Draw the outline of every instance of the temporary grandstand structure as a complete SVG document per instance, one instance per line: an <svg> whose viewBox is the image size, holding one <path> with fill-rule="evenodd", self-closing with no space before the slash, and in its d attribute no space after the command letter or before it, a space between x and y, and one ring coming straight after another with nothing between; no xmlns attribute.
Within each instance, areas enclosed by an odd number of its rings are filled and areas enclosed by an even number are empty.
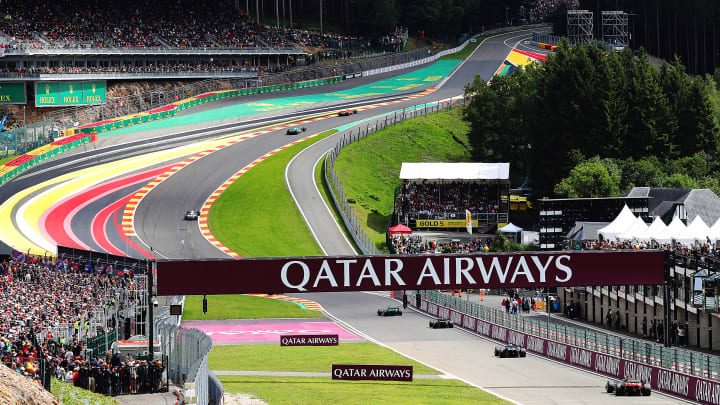
<svg viewBox="0 0 720 405"><path fill-rule="evenodd" d="M636 219L635 215L631 211L627 205L624 205L623 209L613 221L605 227L599 230L597 234L606 240L615 240L616 235L624 232L632 226Z"/></svg>
<svg viewBox="0 0 720 405"><path fill-rule="evenodd" d="M705 223L700 216L696 216L691 223L687 226L685 230L678 234L673 236L672 239L678 242L688 245L692 245L696 240L705 241L710 237L710 228Z"/></svg>
<svg viewBox="0 0 720 405"><path fill-rule="evenodd" d="M621 241L624 240L637 240L640 235L647 231L648 226L642 218L638 216L630 227L624 231L620 233L616 234L616 239Z"/></svg>
<svg viewBox="0 0 720 405"><path fill-rule="evenodd" d="M646 231L640 234L636 238L636 240L649 242L652 238L664 231L668 227L663 221L660 216L656 216L653 221L649 227L647 227Z"/></svg>
<svg viewBox="0 0 720 405"><path fill-rule="evenodd" d="M441 182L445 180L509 180L509 163L411 163L403 162L401 168L399 178L406 180L424 180Z"/></svg>
<svg viewBox="0 0 720 405"><path fill-rule="evenodd" d="M671 222L666 228L666 229L650 238L650 239L659 243L670 243L674 236L681 234L685 230L686 226L678 216L675 216Z"/></svg>

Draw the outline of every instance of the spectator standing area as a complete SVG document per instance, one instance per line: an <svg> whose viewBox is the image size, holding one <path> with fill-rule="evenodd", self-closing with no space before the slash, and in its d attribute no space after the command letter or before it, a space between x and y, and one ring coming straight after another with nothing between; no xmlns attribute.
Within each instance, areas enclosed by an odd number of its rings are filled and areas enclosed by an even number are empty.
<svg viewBox="0 0 720 405"><path fill-rule="evenodd" d="M398 221L414 230L423 230L436 229L440 230L463 229L484 232L490 228L508 222L509 202L509 163L407 163L403 162L399 177L404 180L396 202L396 210Z"/></svg>

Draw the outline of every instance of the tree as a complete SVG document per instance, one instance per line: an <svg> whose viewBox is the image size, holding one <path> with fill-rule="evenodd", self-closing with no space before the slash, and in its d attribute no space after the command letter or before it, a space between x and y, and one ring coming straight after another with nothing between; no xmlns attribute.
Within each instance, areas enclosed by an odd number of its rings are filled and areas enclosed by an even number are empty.
<svg viewBox="0 0 720 405"><path fill-rule="evenodd" d="M666 176L662 170L662 164L657 157L653 156L636 161L631 158L621 162L622 174L620 188L622 191L626 191L633 187L660 187Z"/></svg>
<svg viewBox="0 0 720 405"><path fill-rule="evenodd" d="M696 181L686 174L675 173L665 179L663 183L663 187L669 188L690 189L695 189L699 187Z"/></svg>
<svg viewBox="0 0 720 405"><path fill-rule="evenodd" d="M611 174L605 166L596 158L582 163L572 169L569 175L558 183L555 187L555 193L562 196L572 198L597 197L604 197L615 196L619 194L620 177L616 174Z"/></svg>

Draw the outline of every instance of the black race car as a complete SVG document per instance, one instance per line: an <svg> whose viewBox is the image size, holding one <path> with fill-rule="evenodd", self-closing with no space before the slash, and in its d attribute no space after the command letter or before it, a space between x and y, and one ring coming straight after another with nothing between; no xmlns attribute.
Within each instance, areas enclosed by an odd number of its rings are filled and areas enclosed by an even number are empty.
<svg viewBox="0 0 720 405"><path fill-rule="evenodd" d="M343 110L338 112L338 116L349 116L355 114L357 114L357 110L355 109L349 109L347 110Z"/></svg>
<svg viewBox="0 0 720 405"><path fill-rule="evenodd" d="M496 346L494 353L496 357L506 358L511 357L526 357L526 351L524 348L516 346L512 344L508 344L504 346Z"/></svg>
<svg viewBox="0 0 720 405"><path fill-rule="evenodd" d="M388 307L385 309L378 309L377 312L378 316L402 316L402 312L399 307Z"/></svg>
<svg viewBox="0 0 720 405"><path fill-rule="evenodd" d="M651 396L651 388L650 384L644 381L640 380L625 379L625 380L617 382L608 381L606 384L606 393L613 393L617 396L626 395L634 395Z"/></svg>
<svg viewBox="0 0 720 405"><path fill-rule="evenodd" d="M450 320L437 318L438 319L434 319L430 320L429 324L430 328L435 329L449 328L453 328L453 324Z"/></svg>
<svg viewBox="0 0 720 405"><path fill-rule="evenodd" d="M299 134L306 131L306 128L304 127L292 127L288 129L286 133L288 135L294 135Z"/></svg>
<svg viewBox="0 0 720 405"><path fill-rule="evenodd" d="M184 220L191 221L197 220L199 216L199 211L195 210L188 210L185 215L184 218Z"/></svg>

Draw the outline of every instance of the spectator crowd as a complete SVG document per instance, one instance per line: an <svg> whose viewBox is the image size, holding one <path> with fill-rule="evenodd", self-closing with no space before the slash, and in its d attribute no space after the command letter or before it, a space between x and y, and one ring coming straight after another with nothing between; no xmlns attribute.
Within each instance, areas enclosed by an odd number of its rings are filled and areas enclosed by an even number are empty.
<svg viewBox="0 0 720 405"><path fill-rule="evenodd" d="M144 278L134 277L131 271L124 269L118 272L112 265L84 262L74 262L69 259L52 259L15 253L0 263L0 361L9 368L39 382L41 364L45 364L47 372L73 384L105 394L130 393L157 390L162 386L164 365L160 363L137 362L129 358L122 359L107 352L104 358L93 357L83 344L84 339L97 333L124 325L129 334L129 320L123 316L135 312L134 298L145 289Z"/></svg>
<svg viewBox="0 0 720 405"><path fill-rule="evenodd" d="M488 252L489 248L487 242L477 238L469 240L452 240L447 243L442 243L435 240L423 240L421 236L403 235L397 235L392 237L392 244L394 249L397 254L425 254L448 253L465 253Z"/></svg>
<svg viewBox="0 0 720 405"><path fill-rule="evenodd" d="M448 183L413 182L405 181L402 186L401 192L398 198L398 215L401 221L406 223L413 219L465 219L465 210L469 210L472 214L474 219L483 214L494 214L500 212L501 203L497 185L490 185L475 183L452 182Z"/></svg>
<svg viewBox="0 0 720 405"><path fill-rule="evenodd" d="M28 0L21 2L11 2L4 4L4 14L0 14L0 31L10 39L7 48L29 47L52 48L208 48L220 47L241 48L288 48L296 45L320 48L356 48L370 46L370 42L362 38L268 25L258 25L241 11L218 4L199 4L194 0L142 0L138 2L117 3L106 0L61 0L50 2L39 0ZM397 30L383 38L388 43L395 43L404 32Z"/></svg>
<svg viewBox="0 0 720 405"><path fill-rule="evenodd" d="M578 9L579 4L579 0L530 0L525 3L525 5L521 6L520 15L531 24L546 22L547 17L561 4L564 3L568 5L568 9Z"/></svg>

